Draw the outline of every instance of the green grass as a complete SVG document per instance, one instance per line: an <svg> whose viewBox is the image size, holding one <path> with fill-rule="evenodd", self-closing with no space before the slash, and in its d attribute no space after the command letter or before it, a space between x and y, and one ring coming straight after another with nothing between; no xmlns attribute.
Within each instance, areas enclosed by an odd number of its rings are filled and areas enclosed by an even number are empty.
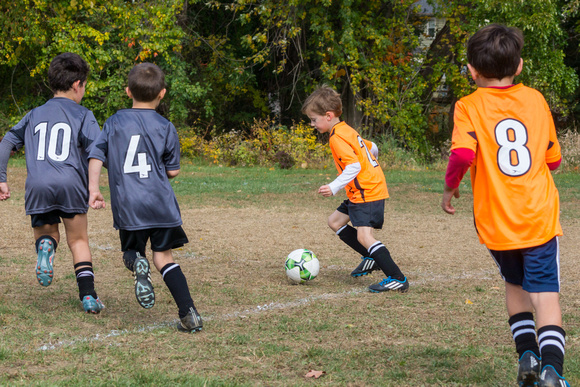
<svg viewBox="0 0 580 387"><path fill-rule="evenodd" d="M178 197L190 243L174 253L188 279L190 289L204 320L204 331L191 336L176 331L176 308L158 273L152 273L158 303L149 311L139 307L134 298L131 275L123 266L109 211L89 212L98 293L108 307L98 317L81 313L69 253L64 242L59 246L54 284L44 289L35 284L31 268L32 237L20 197L25 174L24 160L16 158L9 167L21 183L12 186L15 195L7 202L0 202L3 217L12 221L0 224L0 234L12 236L0 241L0 385L159 386L495 386L515 385L516 356L507 323L501 279L484 248L478 244L471 217L471 191L465 179L456 217L445 216L439 207L444 170L386 170L390 198L387 202L384 230L377 232L410 279L412 289L406 294L370 294L365 287L379 279L378 274L356 279L347 275L358 260L326 226L326 218L344 198L344 193L328 199L316 194L317 188L335 178L335 170L283 170L263 168L231 168L183 163L181 173L172 183ZM572 386L580 384L580 311L578 302L580 275L574 258L580 246L575 237L580 230L576 220L580 174L563 173L554 175L561 194L565 235L562 241L563 319L567 334L565 372ZM282 270L285 254L298 247L311 247L321 261L320 277L304 285L289 285ZM326 371L324 376L316 380L303 377L310 370Z"/></svg>

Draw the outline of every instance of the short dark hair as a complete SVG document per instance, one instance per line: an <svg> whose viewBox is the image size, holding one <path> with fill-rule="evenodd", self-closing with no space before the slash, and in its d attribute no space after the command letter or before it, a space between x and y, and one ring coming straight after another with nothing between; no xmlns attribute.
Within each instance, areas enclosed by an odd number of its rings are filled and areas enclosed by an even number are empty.
<svg viewBox="0 0 580 387"><path fill-rule="evenodd" d="M489 24L478 31L468 40L467 47L467 57L468 61L483 77L493 79L502 79L509 76L514 76L520 63L521 55L521 51L524 44L524 38L522 33L519 29L499 24Z"/></svg>
<svg viewBox="0 0 580 387"><path fill-rule="evenodd" d="M59 91L65 92L71 89L72 85L79 80L83 83L86 82L90 69L86 61L77 54L68 52L65 52L54 57L48 69L48 77L49 85L54 94Z"/></svg>
<svg viewBox="0 0 580 387"><path fill-rule="evenodd" d="M152 63L144 62L133 67L129 73L128 78L128 86L134 99L140 102L150 102L156 99L161 91L166 87L164 73L158 66Z"/></svg>
<svg viewBox="0 0 580 387"><path fill-rule="evenodd" d="M302 111L305 115L309 111L319 115L325 115L329 111L333 112L338 118L342 113L342 102L339 94L329 86L323 85L316 89L305 101L302 107Z"/></svg>

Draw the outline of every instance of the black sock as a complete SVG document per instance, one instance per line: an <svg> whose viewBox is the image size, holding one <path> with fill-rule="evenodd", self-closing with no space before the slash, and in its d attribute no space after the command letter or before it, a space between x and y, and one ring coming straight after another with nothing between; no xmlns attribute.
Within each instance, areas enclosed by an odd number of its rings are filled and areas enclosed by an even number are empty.
<svg viewBox="0 0 580 387"><path fill-rule="evenodd" d="M38 250L40 242L44 239L48 239L53 243L54 249L55 251L56 249L58 244L54 238L48 235L43 235L36 240L35 244L36 248L36 252L38 253Z"/></svg>
<svg viewBox="0 0 580 387"><path fill-rule="evenodd" d="M182 318L186 316L189 311L190 307L195 308L194 303L191 297L186 278L183 273L180 267L177 263L170 263L163 267L160 272L178 307L179 311L179 317Z"/></svg>
<svg viewBox="0 0 580 387"><path fill-rule="evenodd" d="M516 350L520 358L527 351L531 351L540 359L540 351L538 346L533 313L529 312L523 312L511 316L508 321L516 347Z"/></svg>
<svg viewBox="0 0 580 387"><path fill-rule="evenodd" d="M387 277L389 276L392 278L402 281L406 278L402 273L397 265L393 260L387 248L379 241L377 241L368 249L368 253L370 257L374 259L377 264L382 270Z"/></svg>
<svg viewBox="0 0 580 387"><path fill-rule="evenodd" d="M91 262L81 262L74 265L75 269L75 273L79 290L79 299L82 301L85 296L90 295L96 299L97 295L94 286L94 274ZM83 266L82 268L78 269L76 268Z"/></svg>
<svg viewBox="0 0 580 387"><path fill-rule="evenodd" d="M346 225L340 229L336 233L340 239L359 254L364 257L368 256L368 252L366 248L358 241L357 236L357 230L353 227L349 225Z"/></svg>
<svg viewBox="0 0 580 387"><path fill-rule="evenodd" d="M545 366L549 365L553 366L556 371L559 375L563 376L563 368L565 348L565 332L561 327L554 325L547 325L538 329L538 338L542 363L542 370Z"/></svg>

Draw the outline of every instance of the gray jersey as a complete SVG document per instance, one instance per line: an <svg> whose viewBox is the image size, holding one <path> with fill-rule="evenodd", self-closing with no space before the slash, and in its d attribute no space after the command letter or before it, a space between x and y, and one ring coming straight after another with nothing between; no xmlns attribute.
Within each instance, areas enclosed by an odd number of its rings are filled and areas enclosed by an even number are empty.
<svg viewBox="0 0 580 387"><path fill-rule="evenodd" d="M4 140L13 144L16 149L26 146L27 177L25 187L25 206L27 214L40 214L55 210L59 210L70 213L86 213L88 208L88 156L94 140L100 135L100 128L92 112L86 108L67 98L55 97L43 105L32 110L15 126L5 135Z"/></svg>
<svg viewBox="0 0 580 387"><path fill-rule="evenodd" d="M180 169L180 147L177 132L172 123L151 109L125 109L117 112L105 122L102 132L90 154L90 158L95 158L104 162L108 169L109 183L114 224L115 229L135 230L176 227L182 224L179 206L165 171Z"/></svg>

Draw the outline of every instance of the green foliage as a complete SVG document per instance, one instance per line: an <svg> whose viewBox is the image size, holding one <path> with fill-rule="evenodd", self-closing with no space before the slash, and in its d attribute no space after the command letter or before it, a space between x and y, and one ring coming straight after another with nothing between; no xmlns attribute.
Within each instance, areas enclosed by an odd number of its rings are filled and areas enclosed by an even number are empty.
<svg viewBox="0 0 580 387"><path fill-rule="evenodd" d="M219 135L212 135L209 141L196 134L196 130L182 131L181 136L181 146L182 154L191 158L201 158L210 160L215 164L219 164L247 166L270 166L277 165L284 170L296 165L304 168L311 166L325 168L332 159L330 155L330 148L319 141L313 129L303 124L299 124L289 127L279 126L270 121L255 121L252 126L245 131L233 131Z"/></svg>
<svg viewBox="0 0 580 387"><path fill-rule="evenodd" d="M51 60L57 54L68 51L78 53L90 64L91 71L83 104L92 110L100 123L117 110L128 106L130 102L124 91L128 72L135 64L146 61L157 63L165 72L170 91L161 109L168 111L170 119L179 124L187 119L187 102L202 99L207 91L197 83L191 83L187 64L180 56L184 32L177 23L177 18L183 7L183 0L158 1L84 0L62 1L37 0L18 2L0 1L0 21L2 25L12 27L0 30L0 71L6 76L11 70L19 73L18 79L4 77L2 83L13 95L1 95L3 106L13 99L17 109L10 108L8 115L13 121L19 119L23 112L43 102L52 95L46 84L46 73Z"/></svg>
<svg viewBox="0 0 580 387"><path fill-rule="evenodd" d="M578 97L578 47L565 49L570 35L577 47L580 24L579 0L529 0L522 6L522 0L428 0L435 10L433 15L421 12L415 0L292 0L282 3L276 0L154 0L150 1L100 0L40 0L15 2L0 0L0 86L7 92L0 96L0 133L20 119L27 110L44 102L51 94L46 84L46 71L53 56L64 51L78 52L89 62L92 70L83 104L93 110L101 123L116 110L131 104L124 92L127 73L137 62L148 61L156 63L167 73L168 92L159 110L176 124L183 137L229 143L228 160L218 157L222 162L257 164L276 161L269 150L256 151L248 141L256 136L250 123L274 121L280 127L290 127L304 118L300 110L302 101L320 83L330 84L342 94L344 106L343 118L352 126L365 129L372 137L388 137L423 160L432 161L437 149L449 136L449 129L441 125L456 99L473 91L474 87L466 71L465 43L471 34L490 21L519 27L525 33L524 70L517 80L542 91L558 118L573 111ZM432 16L445 21L434 40L425 43L425 24ZM299 164L306 159L283 150ZM243 143L232 146L241 137Z"/></svg>

